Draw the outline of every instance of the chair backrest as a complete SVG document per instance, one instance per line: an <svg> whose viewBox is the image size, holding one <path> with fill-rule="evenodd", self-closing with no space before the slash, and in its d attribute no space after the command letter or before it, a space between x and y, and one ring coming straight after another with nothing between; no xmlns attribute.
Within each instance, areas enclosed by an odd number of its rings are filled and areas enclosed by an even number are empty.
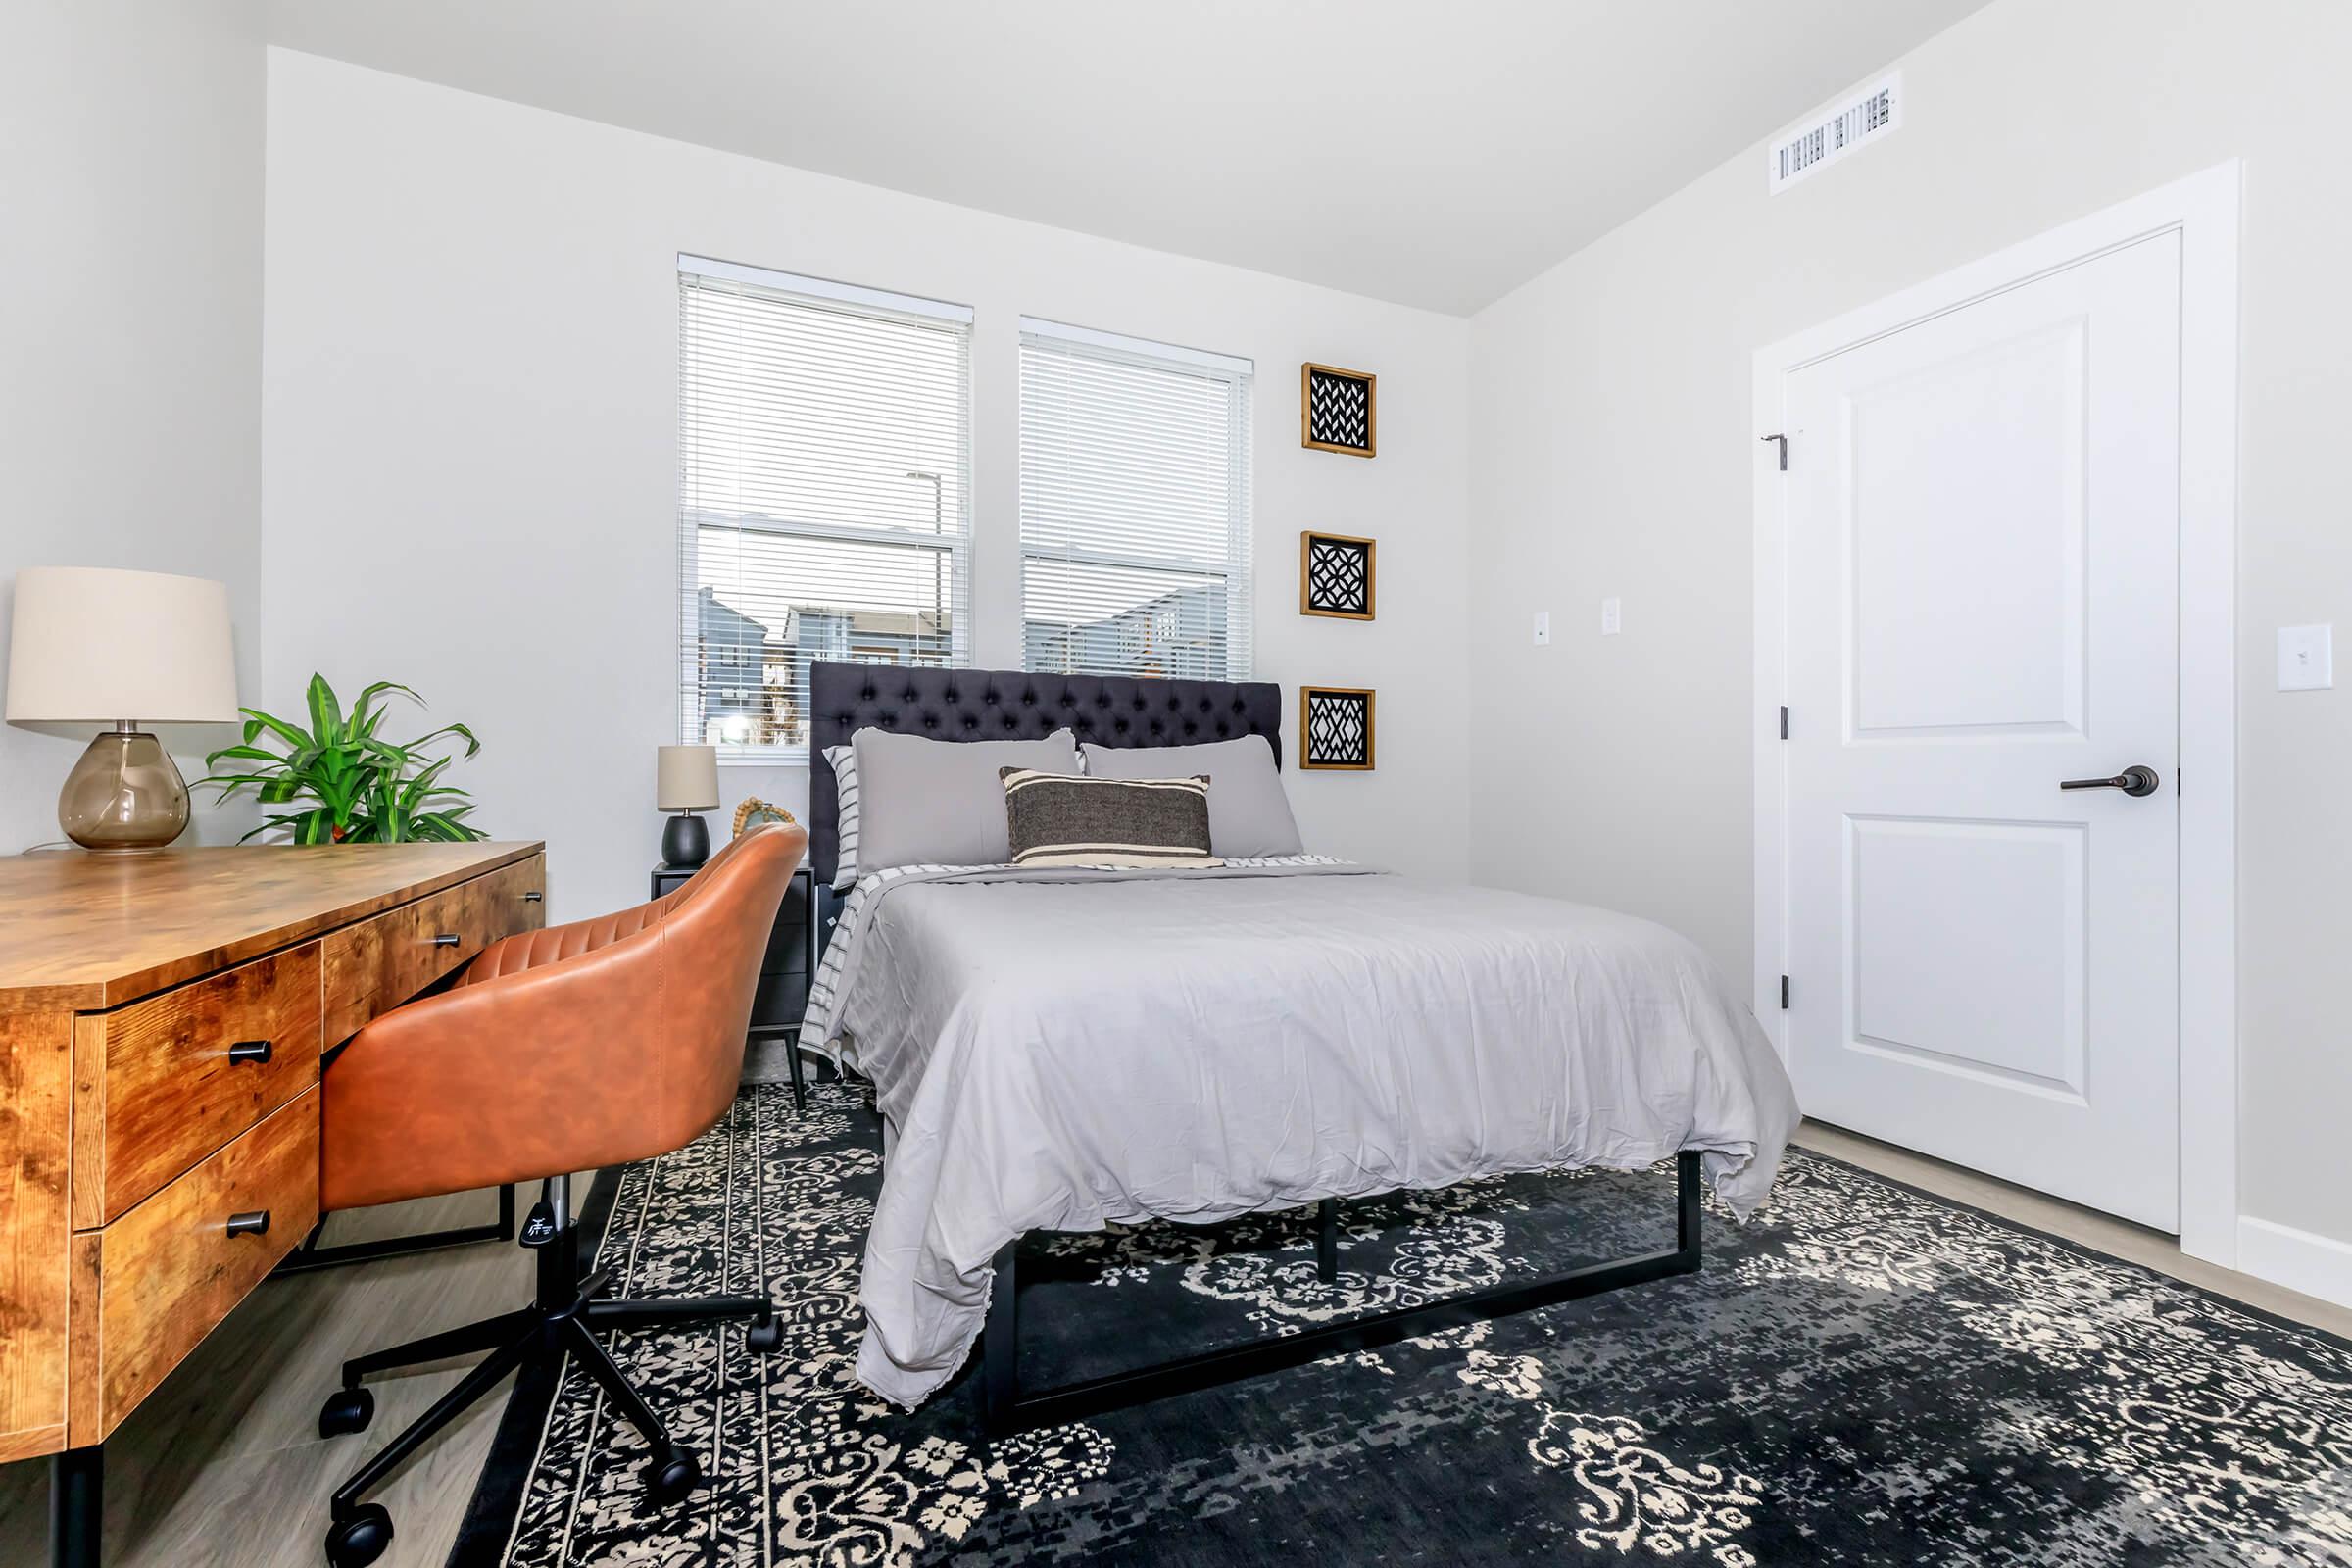
<svg viewBox="0 0 2352 1568"><path fill-rule="evenodd" d="M725 1111L739 1087L753 1002L778 909L806 849L807 832L797 824L767 823L730 841L683 886L657 902L662 982L658 1023L661 1082L656 1095L663 1148L677 1148L713 1124Z"/></svg>

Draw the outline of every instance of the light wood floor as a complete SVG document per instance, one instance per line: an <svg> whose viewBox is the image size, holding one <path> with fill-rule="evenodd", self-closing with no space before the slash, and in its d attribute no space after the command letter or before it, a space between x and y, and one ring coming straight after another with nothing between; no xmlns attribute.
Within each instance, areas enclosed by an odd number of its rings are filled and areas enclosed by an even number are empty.
<svg viewBox="0 0 2352 1568"><path fill-rule="evenodd" d="M376 1415L367 1434L321 1441L315 1429L318 1404L339 1383L339 1364L347 1357L526 1304L532 1290L531 1255L513 1243L488 1243L265 1282L123 1424L107 1445L105 1546L107 1568L322 1568L327 1494L387 1435L397 1432L464 1375L465 1362L374 1381ZM383 1568L442 1568L504 1407L503 1389L443 1434L376 1495L394 1514L396 1535ZM46 1563L47 1464L35 1461L0 1468L0 1566L29 1568ZM476 1223L495 1217L495 1194L472 1194L335 1216L327 1243ZM573 1182L575 1202L586 1198L585 1182ZM525 1208L537 1193L527 1187L518 1195Z"/></svg>
<svg viewBox="0 0 2352 1568"><path fill-rule="evenodd" d="M2184 1256L2174 1237L1818 1122L1807 1121L1796 1137L1800 1145L1961 1202L2203 1287L2279 1316L2352 1339L2352 1311L2250 1276Z"/></svg>
<svg viewBox="0 0 2352 1568"><path fill-rule="evenodd" d="M323 1441L316 1435L316 1412L345 1357L523 1304L530 1291L529 1255L512 1245L492 1244L337 1270L265 1284L122 1428L108 1446L107 1542L109 1568L319 1568L326 1495L376 1440L399 1429L463 1374L459 1364L376 1382L377 1415L368 1435ZM2352 1337L2352 1311L2184 1257L2168 1237L1826 1126L1807 1123L1800 1144L1903 1181L2236 1298L2273 1313ZM497 1424L503 1394L484 1403L431 1446L378 1495L394 1513L397 1534L384 1568L441 1568ZM36 1462L0 1468L0 1566L33 1568L45 1561L46 1467ZM491 1209L484 1195L338 1217L330 1241L473 1222Z"/></svg>

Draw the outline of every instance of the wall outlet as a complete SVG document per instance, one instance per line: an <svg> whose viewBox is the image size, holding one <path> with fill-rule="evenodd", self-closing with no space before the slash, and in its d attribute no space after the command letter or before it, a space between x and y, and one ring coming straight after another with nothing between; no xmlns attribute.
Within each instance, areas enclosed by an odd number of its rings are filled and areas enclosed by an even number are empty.
<svg viewBox="0 0 2352 1568"><path fill-rule="evenodd" d="M1620 600L1614 596L1601 601L1600 619L1600 631L1602 635L1617 635L1621 629L1621 616Z"/></svg>
<svg viewBox="0 0 2352 1568"><path fill-rule="evenodd" d="M2277 686L2279 691L2332 689L2331 623L2278 628L2277 636Z"/></svg>
<svg viewBox="0 0 2352 1568"><path fill-rule="evenodd" d="M1539 611L1533 614L1533 645L1540 647L1548 646L1551 641L1551 631L1548 612Z"/></svg>

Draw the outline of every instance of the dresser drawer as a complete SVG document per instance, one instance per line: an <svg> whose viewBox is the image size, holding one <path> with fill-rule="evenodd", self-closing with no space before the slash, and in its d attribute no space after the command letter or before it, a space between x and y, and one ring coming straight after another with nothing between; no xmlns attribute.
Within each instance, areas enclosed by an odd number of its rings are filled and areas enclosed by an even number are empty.
<svg viewBox="0 0 2352 1568"><path fill-rule="evenodd" d="M544 856L534 856L332 933L323 939L324 1041L331 1046L346 1040L370 1021L462 965L495 940L543 925Z"/></svg>
<svg viewBox="0 0 2352 1568"><path fill-rule="evenodd" d="M318 1219L319 1098L315 1086L105 1228L74 1236L72 1330L77 1363L96 1366L96 1378L77 1378L72 1400L72 1442L79 1446L101 1440L301 1241ZM232 1234L231 1217L267 1214L265 1232Z"/></svg>
<svg viewBox="0 0 2352 1568"><path fill-rule="evenodd" d="M73 1225L86 1230L111 1221L317 1082L321 1046L320 945L315 941L108 1012L82 1015L75 1027Z"/></svg>

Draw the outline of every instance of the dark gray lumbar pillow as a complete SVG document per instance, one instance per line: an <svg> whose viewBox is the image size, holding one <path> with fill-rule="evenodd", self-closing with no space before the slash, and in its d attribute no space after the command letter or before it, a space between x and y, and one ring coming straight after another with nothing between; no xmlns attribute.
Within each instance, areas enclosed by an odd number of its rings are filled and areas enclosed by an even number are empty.
<svg viewBox="0 0 2352 1568"><path fill-rule="evenodd" d="M1213 780L1209 795L1210 842L1215 855L1227 858L1292 856L1303 853L1303 845L1285 794L1270 743L1260 734L1208 743L1153 748L1111 748L1090 743L1083 747L1088 775L1119 779L1160 778L1206 774Z"/></svg>
<svg viewBox="0 0 2352 1568"><path fill-rule="evenodd" d="M1078 772L1075 732L1063 728L1041 740L954 743L864 728L852 735L859 793L858 873L862 875L890 867L914 864L984 865L1008 863L1011 857L1000 769L1007 765L1062 775Z"/></svg>
<svg viewBox="0 0 2352 1568"><path fill-rule="evenodd" d="M1210 781L1206 776L1138 780L1064 775L1008 767L1001 769L1013 863L1020 866L1162 867L1215 867L1223 863L1210 854Z"/></svg>

